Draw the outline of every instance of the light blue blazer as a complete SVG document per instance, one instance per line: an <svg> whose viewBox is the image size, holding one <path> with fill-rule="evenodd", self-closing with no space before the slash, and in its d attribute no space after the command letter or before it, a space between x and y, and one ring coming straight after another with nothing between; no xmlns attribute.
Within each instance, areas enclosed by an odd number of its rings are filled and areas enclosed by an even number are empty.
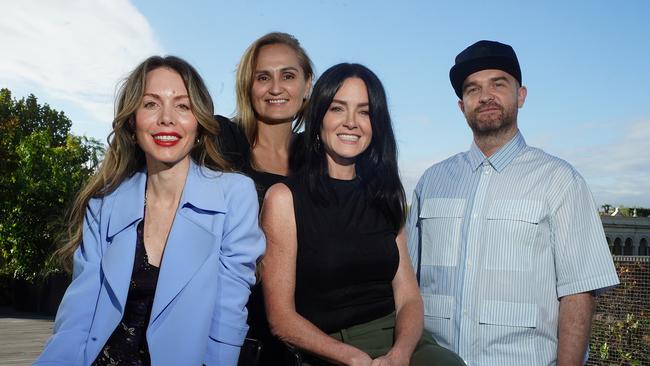
<svg viewBox="0 0 650 366"><path fill-rule="evenodd" d="M252 180L239 174L215 172L191 163L180 203L169 235L161 265L150 319L146 335L153 365L236 365L240 349L248 329L246 304L255 278L256 262L264 252L265 240L258 223L258 199ZM134 261L137 225L143 218L146 172L139 172L124 182L110 195L89 201L83 229L83 242L75 253L73 279L59 307L52 335L35 365L88 365L92 363L122 318Z"/></svg>

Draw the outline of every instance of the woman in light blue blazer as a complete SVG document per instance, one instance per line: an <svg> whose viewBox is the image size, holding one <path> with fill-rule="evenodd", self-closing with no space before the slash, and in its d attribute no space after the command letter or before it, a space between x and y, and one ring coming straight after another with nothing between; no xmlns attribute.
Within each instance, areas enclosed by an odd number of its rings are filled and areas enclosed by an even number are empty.
<svg viewBox="0 0 650 366"><path fill-rule="evenodd" d="M206 87L195 69L179 58L154 56L146 60L135 69L121 87L109 146L101 166L78 196L72 210L68 242L58 253L64 260L73 261L73 279L58 310L54 331L36 365L107 365L111 364L148 365L235 365L246 331L246 305L255 276L255 264L264 251L264 239L257 222L258 203L255 188L250 179L238 174L230 173L215 144L218 127L213 118L213 105Z"/></svg>

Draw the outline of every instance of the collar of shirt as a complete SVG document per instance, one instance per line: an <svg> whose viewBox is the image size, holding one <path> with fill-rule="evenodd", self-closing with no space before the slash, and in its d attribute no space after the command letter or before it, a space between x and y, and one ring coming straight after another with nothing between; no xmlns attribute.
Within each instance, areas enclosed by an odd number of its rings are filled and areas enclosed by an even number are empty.
<svg viewBox="0 0 650 366"><path fill-rule="evenodd" d="M483 164L492 166L497 172L501 172L506 167L527 147L525 140L519 130L512 139L491 156L487 158L476 144L474 141L466 155L466 157L473 171L475 171Z"/></svg>

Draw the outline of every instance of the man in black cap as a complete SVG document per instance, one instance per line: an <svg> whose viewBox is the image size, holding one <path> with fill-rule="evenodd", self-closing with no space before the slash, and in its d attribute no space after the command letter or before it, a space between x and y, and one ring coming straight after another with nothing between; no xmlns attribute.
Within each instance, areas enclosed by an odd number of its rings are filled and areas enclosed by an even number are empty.
<svg viewBox="0 0 650 366"><path fill-rule="evenodd" d="M591 193L583 179L571 165L538 149L527 145L517 126L518 109L523 106L527 95L517 57L511 46L494 41L479 41L458 54L450 71L451 83L459 99L458 104L472 130L474 139L469 151L458 154L429 168L416 186L408 221L410 255L416 269L425 306L425 327L440 344L456 352L470 365L580 365L585 359L594 304L594 294L617 284L618 279Z"/></svg>

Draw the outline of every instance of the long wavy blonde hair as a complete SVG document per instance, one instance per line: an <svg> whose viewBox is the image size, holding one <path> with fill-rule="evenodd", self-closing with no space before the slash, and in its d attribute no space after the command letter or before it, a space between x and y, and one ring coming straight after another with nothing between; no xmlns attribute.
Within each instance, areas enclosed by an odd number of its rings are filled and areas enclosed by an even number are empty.
<svg viewBox="0 0 650 366"><path fill-rule="evenodd" d="M253 42L243 54L237 69L236 80L237 111L234 120L242 128L251 147L255 146L257 139L257 119L253 107L251 97L251 91L254 80L254 76L258 55L261 48L268 45L281 44L288 46L296 52L298 60L303 72L305 80L314 80L313 64L311 60L296 38L290 34L279 32L273 32L265 35ZM293 127L295 132L302 126L303 120L302 116L308 100L305 100L298 113Z"/></svg>
<svg viewBox="0 0 650 366"><path fill-rule="evenodd" d="M145 155L137 144L134 136L135 114L142 102L145 89L145 80L148 72L161 67L171 69L180 75L188 92L192 112L198 121L197 142L190 152L190 156L197 164L209 167L214 170L229 171L230 167L222 156L216 143L219 126L214 119L214 112L212 99L201 77L191 65L182 59L174 56L153 56L148 58L135 68L120 86L116 100L116 109L111 132L107 139L108 147L103 160L96 172L78 193L68 213L69 224L62 246L54 254L66 270L70 271L72 266L72 257L82 241L83 223L87 206L91 198L103 197L111 193L126 179L145 167Z"/></svg>

